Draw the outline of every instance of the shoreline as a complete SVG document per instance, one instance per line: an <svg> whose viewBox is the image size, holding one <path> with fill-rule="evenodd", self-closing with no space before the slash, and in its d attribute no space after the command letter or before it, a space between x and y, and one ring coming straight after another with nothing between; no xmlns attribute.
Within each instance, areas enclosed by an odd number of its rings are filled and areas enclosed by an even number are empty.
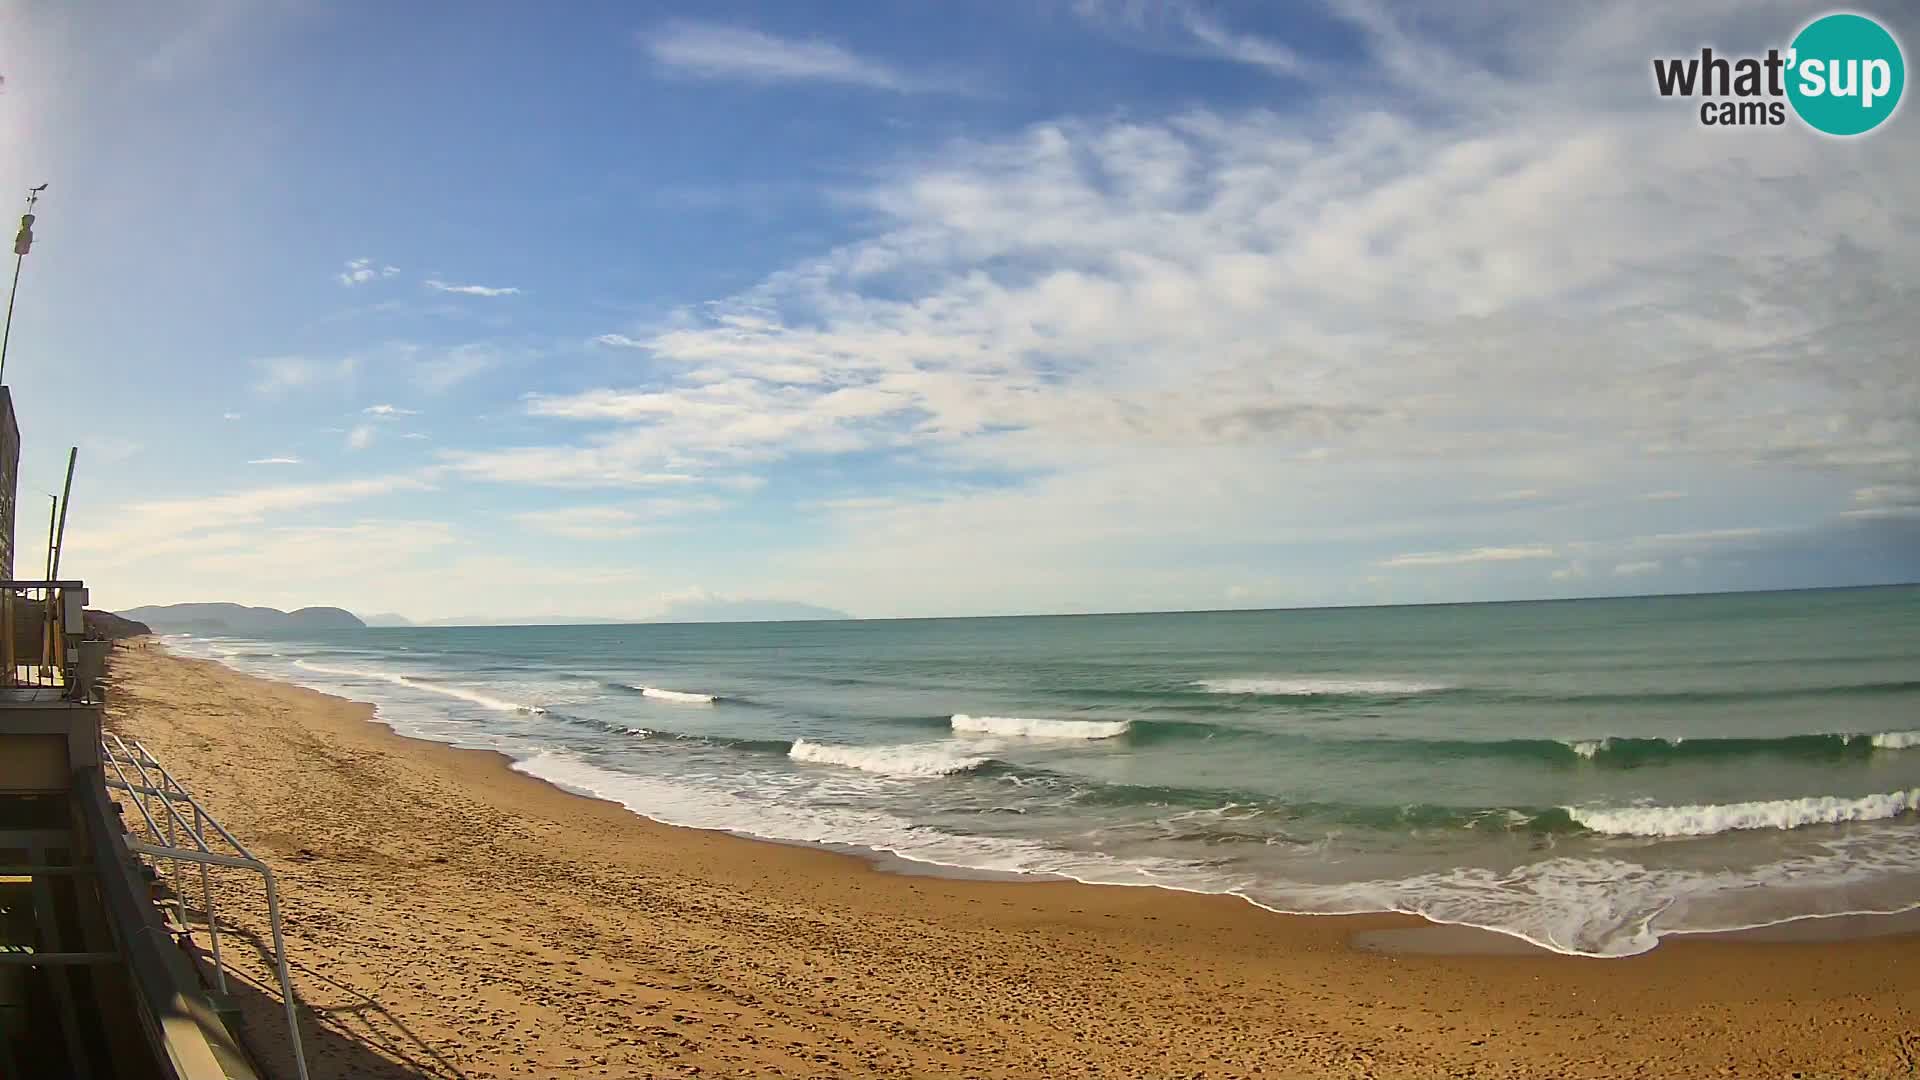
<svg viewBox="0 0 1920 1080"><path fill-rule="evenodd" d="M1807 1075L1898 1076L1916 1020L1899 989L1920 951L1914 924L1865 940L1751 940L1734 935L1674 935L1650 952L1609 962L1557 954L1504 935L1394 914L1278 915L1237 896L1015 876L929 873L930 863L660 823L623 805L518 771L507 756L398 734L368 705L155 650L115 653L114 725L141 738L285 879L294 957L339 986L370 965L369 921L461 934L477 903L505 888L534 906L485 913L507 941L543 937L546 922L591 929L543 945L544 964L613 976L661 948L680 956L667 999L712 996L705 984L733 987L734 1013L785 991L776 1026L807 1015L815 1034L774 1051L748 1027L709 1033L699 1054L664 1036L637 1049L591 1018L646 1008L607 989L587 992L584 1016L556 1020L579 1064L544 1056L534 1074L657 1075L606 1055L612 1044L655 1065L790 1075L1054 1075L1075 1054L1126 1075L1166 1075L1173 1066L1205 1075L1439 1075L1442 1064L1487 1076L1722 1075L1771 1075L1788 1059ZM527 1044L507 1048L460 1027L481 989L452 994L418 987L381 1006L460 1070L393 1074L505 1076ZM423 874L449 893L437 897L366 875L370 861L340 848L352 836L371 843L398 878ZM650 889L670 894L673 931L635 953L629 927L652 905ZM809 945L754 930L766 919L833 933ZM321 911L320 924L356 923L359 932L317 942L300 926ZM558 891L553 882L604 877L646 888ZM517 960L479 947L468 971ZM874 1037L888 1048L880 1059L843 1056ZM892 1024L846 1014L849 996ZM809 1054L833 1054L843 1068L823 1069ZM489 832L461 828L460 820L496 822ZM552 986L533 980L527 992L552 998ZM393 974L368 982L391 997ZM701 939L697 961L680 946Z"/></svg>

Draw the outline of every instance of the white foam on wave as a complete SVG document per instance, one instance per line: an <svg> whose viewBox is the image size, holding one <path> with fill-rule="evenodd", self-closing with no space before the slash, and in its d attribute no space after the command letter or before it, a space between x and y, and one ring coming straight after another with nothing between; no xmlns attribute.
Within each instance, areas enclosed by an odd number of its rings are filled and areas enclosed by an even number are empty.
<svg viewBox="0 0 1920 1080"><path fill-rule="evenodd" d="M727 831L770 840L861 847L923 864L1026 875L1041 875L1119 885L1167 885L1178 889L1189 865L1168 859L1124 859L1098 852L1062 851L1036 840L959 834L917 824L885 811L802 805L790 801L753 798L741 792L736 778L664 777L618 772L588 762L575 753L549 750L516 761L511 768L579 793L618 802L636 813L665 824ZM1227 881L1210 888L1189 891L1226 892Z"/></svg>
<svg viewBox="0 0 1920 1080"><path fill-rule="evenodd" d="M1611 744L1611 738L1571 741L1566 744L1575 754L1584 759L1592 759L1599 753L1607 749Z"/></svg>
<svg viewBox="0 0 1920 1080"><path fill-rule="evenodd" d="M1012 737L1096 740L1116 737L1126 733L1131 727L1129 720L1097 721L967 715L955 713L949 721L954 732Z"/></svg>
<svg viewBox="0 0 1920 1080"><path fill-rule="evenodd" d="M1193 684L1211 693L1242 695L1277 696L1408 696L1452 689L1449 684L1427 681L1391 679L1352 679L1297 677L1259 677L1216 680L1201 680Z"/></svg>
<svg viewBox="0 0 1920 1080"><path fill-rule="evenodd" d="M1603 808L1567 807L1567 812L1575 822L1592 831L1614 835L1659 837L1702 836L1738 830L1765 829L1791 829L1810 825L1881 820L1920 810L1920 788L1848 799L1829 796L1722 804Z"/></svg>
<svg viewBox="0 0 1920 1080"><path fill-rule="evenodd" d="M841 766L883 775L904 778L929 778L968 771L986 762L987 757L964 754L955 747L944 744L925 744L858 746L810 742L801 738L789 749L789 757L797 761Z"/></svg>
<svg viewBox="0 0 1920 1080"><path fill-rule="evenodd" d="M295 666L319 673L389 682L396 685L459 699L496 711L543 714L547 711L540 706L509 701L456 685L418 680L398 673L335 667L302 660L294 660Z"/></svg>
<svg viewBox="0 0 1920 1080"><path fill-rule="evenodd" d="M1883 749L1897 749L1920 748L1920 731L1899 731L1897 732L1884 732L1871 735L1869 740L1871 747Z"/></svg>
<svg viewBox="0 0 1920 1080"><path fill-rule="evenodd" d="M715 696L710 694L686 692L647 686L629 684L631 689L635 690L645 697L682 704L712 704L715 700Z"/></svg>
<svg viewBox="0 0 1920 1080"><path fill-rule="evenodd" d="M1242 895L1260 907L1289 914L1354 914L1388 911L1417 915L1434 922L1475 927L1507 935L1562 954L1607 958L1630 956L1650 950L1667 934L1733 931L1812 918L1898 914L1920 908L1911 889L1920 868L1920 851L1898 832L1840 838L1808 852L1753 867L1719 870L1655 866L1609 857L1554 857L1508 869L1465 867L1394 879L1328 885L1283 884L1255 887Z"/></svg>

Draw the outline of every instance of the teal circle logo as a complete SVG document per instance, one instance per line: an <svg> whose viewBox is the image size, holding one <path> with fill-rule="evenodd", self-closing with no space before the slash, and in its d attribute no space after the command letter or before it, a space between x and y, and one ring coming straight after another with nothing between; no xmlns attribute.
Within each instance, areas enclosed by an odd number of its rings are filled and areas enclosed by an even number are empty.
<svg viewBox="0 0 1920 1080"><path fill-rule="evenodd" d="M1816 19L1801 30L1790 45L1787 95L1799 118L1818 131L1835 136L1856 136L1876 128L1893 114L1904 90L1904 60L1897 40L1875 20L1852 13L1835 13Z"/></svg>

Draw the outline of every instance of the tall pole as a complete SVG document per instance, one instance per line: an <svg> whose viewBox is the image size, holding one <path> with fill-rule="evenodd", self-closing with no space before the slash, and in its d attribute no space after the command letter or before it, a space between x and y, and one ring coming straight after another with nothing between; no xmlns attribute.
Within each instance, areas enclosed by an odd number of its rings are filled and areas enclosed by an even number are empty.
<svg viewBox="0 0 1920 1080"><path fill-rule="evenodd" d="M16 264L9 296L4 332L0 334L0 382L4 382L4 371L7 347L10 342L10 331L21 270L24 259L24 254L16 256Z"/></svg>
<svg viewBox="0 0 1920 1080"><path fill-rule="evenodd" d="M56 520L60 501L58 496L50 495L52 503L50 509L49 530L46 554L47 564L47 580L53 580Z"/></svg>
<svg viewBox="0 0 1920 1080"><path fill-rule="evenodd" d="M53 550L54 554L50 572L49 581L58 580L58 574L60 554L64 544L64 530L67 513L70 503L71 488L77 455L77 447L71 448L62 496L59 503L57 533Z"/></svg>
<svg viewBox="0 0 1920 1080"><path fill-rule="evenodd" d="M49 186L44 183L29 190L26 203L26 211L23 215L15 243L16 265L10 290L4 330L0 332L0 382L4 382L4 369L16 296L25 254L29 253L33 239L32 228L35 218L32 212L40 193Z"/></svg>

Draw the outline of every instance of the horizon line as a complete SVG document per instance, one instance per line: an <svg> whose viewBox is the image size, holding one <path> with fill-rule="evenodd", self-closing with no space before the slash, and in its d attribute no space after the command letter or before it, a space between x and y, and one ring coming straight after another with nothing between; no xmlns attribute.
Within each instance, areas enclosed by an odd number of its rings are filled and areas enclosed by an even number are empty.
<svg viewBox="0 0 1920 1080"><path fill-rule="evenodd" d="M499 627L689 625L820 623L1106 617L1153 615L1246 614L1277 612L1306 612L1377 609L1513 605L1663 599L1689 599L1743 595L1760 595L1920 587L1920 580L1879 583L1657 593L1639 593L1517 599L1334 604L1248 608L1188 608L1061 612L1022 612L973 615L849 616L842 618L792 618L672 621L648 618L556 614L542 617L563 620L559 622L449 622L442 620L416 621L392 611L374 613L409 619L407 626L362 626L370 630L385 630ZM360 613L334 605L305 605L309 607L334 607L364 621ZM232 601L184 601L177 604L205 603L234 603L238 606L260 607L265 605L242 605ZM176 604L145 604L122 610L136 610L141 607L168 607Z"/></svg>

